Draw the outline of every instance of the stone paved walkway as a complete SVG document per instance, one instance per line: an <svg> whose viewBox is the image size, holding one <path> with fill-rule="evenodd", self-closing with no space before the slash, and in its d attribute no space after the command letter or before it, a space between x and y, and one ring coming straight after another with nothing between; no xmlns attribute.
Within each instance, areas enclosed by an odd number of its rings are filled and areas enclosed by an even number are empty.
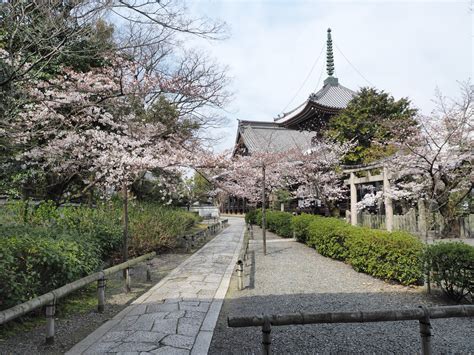
<svg viewBox="0 0 474 355"><path fill-rule="evenodd" d="M181 354L207 354L217 320L242 243L245 224L243 218L229 218L230 226L174 270L165 278L121 312L71 349L67 354Z"/></svg>

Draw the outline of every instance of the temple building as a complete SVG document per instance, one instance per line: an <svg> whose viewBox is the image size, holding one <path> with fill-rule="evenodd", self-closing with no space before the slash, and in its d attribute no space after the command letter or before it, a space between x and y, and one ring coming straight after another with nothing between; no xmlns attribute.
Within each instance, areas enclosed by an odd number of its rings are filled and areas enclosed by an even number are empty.
<svg viewBox="0 0 474 355"><path fill-rule="evenodd" d="M354 91L340 84L338 78L334 77L334 60L331 33L331 29L327 29L327 38L326 72L328 76L324 81L322 88L315 93L311 93L307 99L295 108L279 116L272 121L261 121L239 120L233 155L250 155L256 152L273 152L284 151L294 148L306 149L310 147L312 138L321 134L326 128L330 118L345 108L354 95ZM242 213L247 210L245 202L241 199L230 196L221 204L221 212L228 213Z"/></svg>

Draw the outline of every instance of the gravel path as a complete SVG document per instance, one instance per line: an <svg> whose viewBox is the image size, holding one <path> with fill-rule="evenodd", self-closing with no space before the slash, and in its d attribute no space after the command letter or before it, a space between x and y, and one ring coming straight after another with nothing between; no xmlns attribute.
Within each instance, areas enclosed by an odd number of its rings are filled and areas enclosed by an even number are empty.
<svg viewBox="0 0 474 355"><path fill-rule="evenodd" d="M422 287L406 287L398 285L392 285L353 270L349 265L321 256L312 249L295 241L271 241L267 243L267 257L262 255L261 240L250 243L250 259L253 259L253 266L247 278L248 287L242 291L236 291L236 279L233 280L226 297L211 344L209 354L252 354L260 352L261 336L261 328L228 328L226 320L229 315L247 315L269 313L314 312L376 310L404 308L412 308L422 305L446 305L446 301L424 295ZM403 322L386 322L363 324L327 324L272 327L272 350L276 354L355 353L404 353L418 353L422 350L417 320ZM432 320L433 334L432 342L434 353L474 353L474 319L456 319ZM259 239L258 228L255 232L255 238ZM271 240L276 237L270 234Z"/></svg>

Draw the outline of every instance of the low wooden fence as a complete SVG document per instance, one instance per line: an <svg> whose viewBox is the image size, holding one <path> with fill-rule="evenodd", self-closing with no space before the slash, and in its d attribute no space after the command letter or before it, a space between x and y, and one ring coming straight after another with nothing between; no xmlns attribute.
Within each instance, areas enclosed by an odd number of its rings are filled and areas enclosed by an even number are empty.
<svg viewBox="0 0 474 355"><path fill-rule="evenodd" d="M236 268L238 280L238 290L240 290L244 289L244 269L246 264L248 252L250 235L251 230L253 234L253 231L251 225L247 225L247 231L244 235L244 239L241 251L240 251L236 265Z"/></svg>
<svg viewBox="0 0 474 355"><path fill-rule="evenodd" d="M46 343L50 344L54 343L55 327L55 308L58 300L88 285L93 282L97 281L98 306L97 308L99 313L103 313L105 306L105 293L106 277L123 270L124 272L124 288L126 292L130 291L131 287L130 267L151 259L156 256L156 252L152 252L87 276L40 296L6 310L0 311L0 325L4 324L33 311L41 307L46 307L46 316L47 320L46 329ZM187 247L194 247L194 243L201 238L216 234L228 225L228 218L219 222L211 224L207 228L192 235L182 237L185 239ZM147 262L147 269L146 273L147 281L151 281L151 275L150 266Z"/></svg>
<svg viewBox="0 0 474 355"><path fill-rule="evenodd" d="M197 246L203 242L207 240L207 238L214 235L218 233L226 227L228 226L228 219L224 219L221 221L208 225L206 229L201 230L192 234L182 236L183 244L187 251L190 251Z"/></svg>
<svg viewBox="0 0 474 355"><path fill-rule="evenodd" d="M51 345L54 341L55 329L55 308L58 300L73 292L78 290L88 285L93 282L97 281L98 307L98 312L103 313L105 306L105 291L106 277L123 270L125 275L124 282L125 290L129 292L131 285L131 281L129 268L142 262L152 259L157 253L152 252L106 269L87 276L23 303L3 311L0 311L0 325L8 322L46 305L46 316L47 320L46 329L46 343ZM149 265L147 263L147 280L151 280Z"/></svg>
<svg viewBox="0 0 474 355"><path fill-rule="evenodd" d="M400 230L408 232L421 237L425 237L426 231L425 229L427 222L422 220L415 209L410 209L405 215L393 215L393 230ZM385 222L385 215L372 214L365 212L358 214L358 223L362 226L374 229L386 229ZM459 233L458 238L474 238L474 213L457 219L458 229ZM443 222L439 213L433 215L433 224L428 232L429 236L435 238L440 237Z"/></svg>
<svg viewBox="0 0 474 355"><path fill-rule="evenodd" d="M431 319L449 318L458 317L474 317L474 305L461 305L457 306L427 307L421 307L414 309L407 309L361 312L341 312L319 313L303 313L268 315L262 315L238 317L228 317L228 325L231 327L247 327L262 326L262 354L271 354L271 326L277 326L307 324L332 323L356 323L418 320L422 345L422 354L427 355L432 354L431 347L431 339L432 335L431 326Z"/></svg>

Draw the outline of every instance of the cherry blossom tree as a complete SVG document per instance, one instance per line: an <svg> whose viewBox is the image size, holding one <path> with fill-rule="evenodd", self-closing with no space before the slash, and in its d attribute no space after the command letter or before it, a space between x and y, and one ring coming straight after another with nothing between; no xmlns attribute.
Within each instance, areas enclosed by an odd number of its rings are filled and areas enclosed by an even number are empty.
<svg viewBox="0 0 474 355"><path fill-rule="evenodd" d="M345 153L352 147L350 143L338 143L322 138L314 138L310 149L297 147L284 151L276 152L266 151L253 153L249 155L236 155L230 159L224 155L209 165L213 167L207 174L217 187L219 189L231 195L247 199L251 203L262 202L262 222L264 254L266 250L265 227L265 207L267 195L278 190L291 190L295 198L302 198L309 200L321 199L328 204L343 196L345 192L343 185L340 165ZM307 193L311 190L317 192Z"/></svg>
<svg viewBox="0 0 474 355"><path fill-rule="evenodd" d="M33 149L31 145L38 144L41 151L44 141L32 139L28 140L28 147L11 144L17 141L6 138L17 134L11 130L18 127L18 114L43 98L33 90L36 85L41 92L48 86L54 86L55 93L60 93L59 78L66 77L64 81L70 81L70 73L63 71L81 73L91 79L94 74L110 71L112 66L123 79L116 83L119 87L101 93L98 84L93 94L100 98L101 109L112 102L109 94L127 99L128 105L135 108L135 115L151 117L152 107L157 107L165 100L178 115L179 126L195 132L203 139L202 129L222 123L221 117L213 111L224 107L230 95L225 89L228 80L225 68L216 63L204 53L189 47L185 41L191 38L221 39L224 28L220 23L203 18L193 18L186 9L183 1L89 1L47 2L39 1L7 1L0 4L0 127L0 164L2 168L2 181L13 179L17 181L50 179L60 176L56 174L41 174L30 169L26 175L20 168L25 162L11 158L19 156L19 152ZM86 181L75 174L71 174L68 179L45 181L45 188L53 195L61 195L67 187ZM140 87L139 98L132 98L127 90ZM124 109L120 115L114 113L114 121L119 115L126 121L128 113ZM124 100L116 100L119 104L111 104L121 108L127 105ZM163 123L163 111L153 113ZM119 63L109 58L128 59ZM97 186L93 180L86 185ZM126 62L127 68L120 68Z"/></svg>
<svg viewBox="0 0 474 355"><path fill-rule="evenodd" d="M308 151L298 151L298 156L294 156L294 160L299 161L298 169L292 170L292 180L296 182L297 188L296 193L296 197L302 199L304 204L308 205L318 200L322 202L328 215L338 215L338 211L336 203L342 199L346 198L347 189L343 183L343 171L341 166L345 155L356 145L352 142L336 142L329 139L320 138L313 141L313 147Z"/></svg>
<svg viewBox="0 0 474 355"><path fill-rule="evenodd" d="M84 73L64 68L62 75L43 81L36 82L29 89L30 101L12 122L12 139L23 148L16 158L25 162L24 170L35 169L46 172L57 180L56 195L58 199L64 197L64 192L72 192L69 188L73 181L82 188L75 195L82 196L92 189L100 190L106 197L113 190L117 191L122 190L124 198L124 260L127 260L128 222L128 190L131 184L146 172L156 169L175 170L185 166L192 166L203 151L197 138L180 130L175 130L173 125L165 125L161 122L142 115L146 108L143 103L150 90L156 85L162 84L158 77L142 77L138 80L135 74L137 66L133 61L120 58L108 58L113 65L88 71ZM142 101L142 110L135 109Z"/></svg>
<svg viewBox="0 0 474 355"><path fill-rule="evenodd" d="M430 116L418 116L419 128L413 135L408 134L407 139L397 142L399 150L393 160L394 183L390 193L392 198L399 200L415 200L424 199L431 213L439 212L444 220L442 232L442 237L451 237L457 234L455 220L459 213L463 203L471 197L474 181L473 165L474 161L473 147L474 143L474 88L469 81L461 84L461 98L453 100L443 97L438 90L436 98L436 108Z"/></svg>

